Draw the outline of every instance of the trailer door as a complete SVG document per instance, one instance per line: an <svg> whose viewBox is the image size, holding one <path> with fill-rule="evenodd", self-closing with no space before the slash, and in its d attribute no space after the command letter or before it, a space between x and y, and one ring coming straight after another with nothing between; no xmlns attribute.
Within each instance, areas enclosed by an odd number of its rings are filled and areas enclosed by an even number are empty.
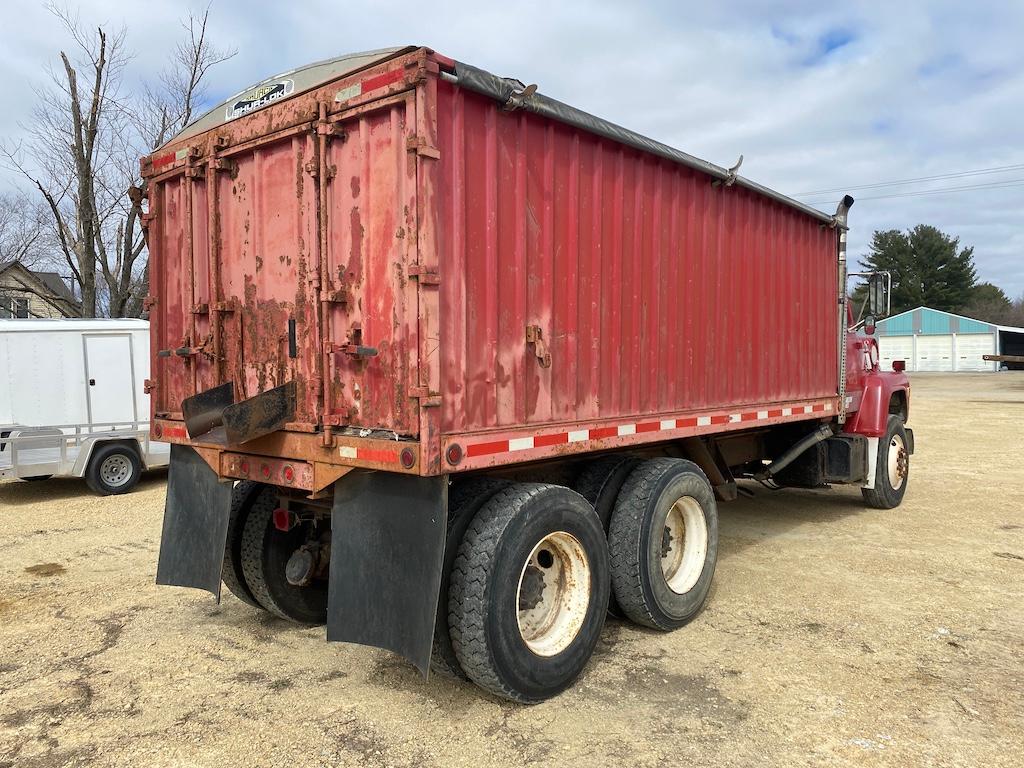
<svg viewBox="0 0 1024 768"><path fill-rule="evenodd" d="M410 399L410 378L416 374L417 342L417 281L410 280L409 266L416 247L416 146L409 143L415 124L415 98L411 91L349 110L332 119L333 127L326 154L326 198L323 213L327 226L327 259L329 284L324 287L329 309L325 339L331 350L329 365L329 400L325 405L324 423L390 431L411 436L418 432L417 413Z"/></svg>
<svg viewBox="0 0 1024 768"><path fill-rule="evenodd" d="M133 361L130 336L126 334L84 335L86 378L90 421L92 425L107 426L131 424L139 419L135 406L136 400L134 390Z"/></svg>

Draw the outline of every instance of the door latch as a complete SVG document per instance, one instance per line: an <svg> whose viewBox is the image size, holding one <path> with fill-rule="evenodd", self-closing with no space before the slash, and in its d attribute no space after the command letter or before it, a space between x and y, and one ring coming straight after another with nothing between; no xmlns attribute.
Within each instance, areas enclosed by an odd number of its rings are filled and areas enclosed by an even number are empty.
<svg viewBox="0 0 1024 768"><path fill-rule="evenodd" d="M528 325L526 328L526 343L534 345L534 352L538 360L541 367L546 369L551 367L551 355L543 339L543 332L539 325Z"/></svg>

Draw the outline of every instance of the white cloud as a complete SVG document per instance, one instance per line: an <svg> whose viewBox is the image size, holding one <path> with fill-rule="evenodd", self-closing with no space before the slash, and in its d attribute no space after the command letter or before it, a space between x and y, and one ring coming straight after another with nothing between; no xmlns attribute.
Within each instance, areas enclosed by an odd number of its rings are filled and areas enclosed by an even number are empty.
<svg viewBox="0 0 1024 768"><path fill-rule="evenodd" d="M882 3L854 7L810 2L693 4L597 2L431 3L312 0L289 4L214 0L212 32L217 43L238 47L239 55L213 73L212 92L226 96L267 75L341 52L418 42L500 74L539 83L542 91L724 166L744 154L744 174L785 192L830 188L1024 162L1020 138L1024 113L1024 55L1018 32L1024 28L1024 5L998 2ZM981 279L994 281L1012 294L1024 293L1024 232L1022 226L1023 186L925 197L866 199L898 188L862 191L852 214L851 253L863 254L872 230L931 223L973 245ZM0 135L17 135L17 121L28 119L32 93L26 82L38 78L64 41L54 21L37 8L30 8L0 30L7 96L0 118ZM181 31L177 21L190 6L163 0L138 4L90 0L80 2L83 19L128 25L135 79L156 71ZM975 181L1024 178L1022 171ZM959 185L968 181L936 181L932 187Z"/></svg>

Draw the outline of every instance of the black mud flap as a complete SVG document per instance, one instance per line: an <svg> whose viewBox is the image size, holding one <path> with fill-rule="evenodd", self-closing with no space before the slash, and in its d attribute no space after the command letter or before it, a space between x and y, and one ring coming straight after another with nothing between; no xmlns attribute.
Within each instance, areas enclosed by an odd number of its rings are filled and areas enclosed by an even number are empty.
<svg viewBox="0 0 1024 768"><path fill-rule="evenodd" d="M209 591L220 601L221 577L230 509L232 483L218 481L218 477L193 448L172 443L163 526L156 578L156 584L197 588Z"/></svg>
<svg viewBox="0 0 1024 768"><path fill-rule="evenodd" d="M391 473L353 471L334 485L327 633L327 640L357 643L391 650L410 660L426 677L428 673L445 544L448 486L446 477L421 477Z"/></svg>

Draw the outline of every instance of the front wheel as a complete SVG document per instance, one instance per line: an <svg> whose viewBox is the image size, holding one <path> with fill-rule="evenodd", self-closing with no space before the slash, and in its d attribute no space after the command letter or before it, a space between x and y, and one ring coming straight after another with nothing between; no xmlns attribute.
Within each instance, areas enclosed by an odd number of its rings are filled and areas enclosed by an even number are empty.
<svg viewBox="0 0 1024 768"><path fill-rule="evenodd" d="M904 497L909 478L909 454L908 441L903 421L899 416L889 415L886 434L879 441L877 448L873 489L862 488L862 496L868 506L879 509L891 509L900 505Z"/></svg>

